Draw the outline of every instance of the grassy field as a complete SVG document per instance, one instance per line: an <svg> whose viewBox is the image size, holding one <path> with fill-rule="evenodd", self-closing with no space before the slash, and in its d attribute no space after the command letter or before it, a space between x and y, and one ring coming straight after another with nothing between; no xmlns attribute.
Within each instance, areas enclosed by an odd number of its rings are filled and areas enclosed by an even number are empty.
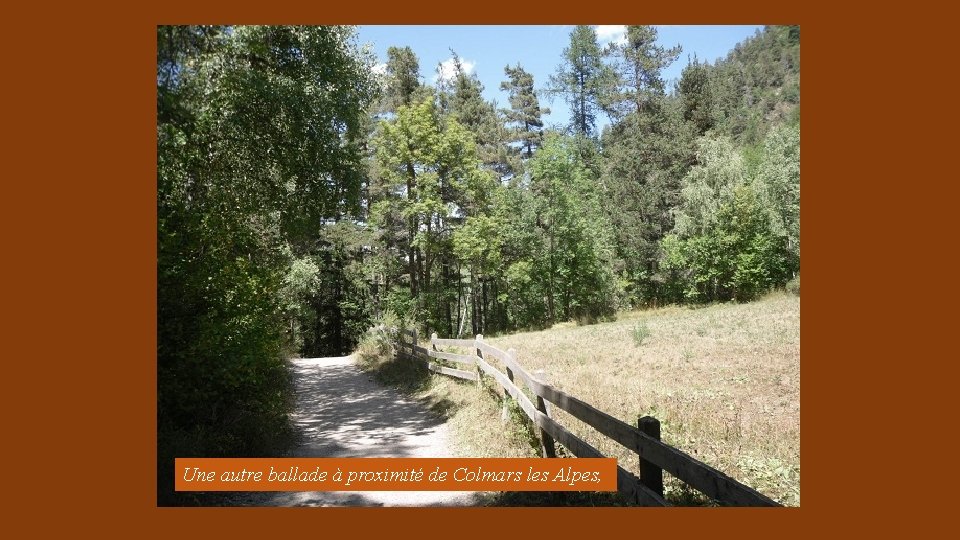
<svg viewBox="0 0 960 540"><path fill-rule="evenodd" d="M750 304L728 304L697 308L673 307L619 314L618 321L585 326L559 324L548 330L486 338L500 349L516 348L520 363L529 370L544 370L554 385L616 417L633 424L639 416L652 415L662 422L662 439L784 504L794 506L800 505L800 297L779 293ZM436 412L449 418L459 453L465 456L533 456L537 453L532 431L519 420L523 413L513 412L514 419L503 419L501 406L488 390L379 358L366 344L360 351L361 363L387 382L400 386L429 403ZM555 409L561 423L633 472L638 472L637 457L576 419ZM666 474L666 497L677 504L710 504Z"/></svg>

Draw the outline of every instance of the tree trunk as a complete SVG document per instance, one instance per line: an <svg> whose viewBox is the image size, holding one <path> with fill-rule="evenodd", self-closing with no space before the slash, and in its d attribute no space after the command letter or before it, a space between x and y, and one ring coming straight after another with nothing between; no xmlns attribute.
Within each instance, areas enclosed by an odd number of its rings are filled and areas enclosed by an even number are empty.
<svg viewBox="0 0 960 540"><path fill-rule="evenodd" d="M551 231L549 235L549 266L548 289L548 317L551 324L555 322L554 283L554 274L555 270L554 265L554 238L551 225Z"/></svg>
<svg viewBox="0 0 960 540"><path fill-rule="evenodd" d="M432 228L432 218L428 218L426 221L427 232L427 240L423 256L421 258L423 280L422 281L422 287L424 295L429 295L431 291L431 268L432 264L430 250L430 239Z"/></svg>
<svg viewBox="0 0 960 540"><path fill-rule="evenodd" d="M333 343L337 355L343 354L343 314L340 305L340 301L342 297L342 289L343 277L342 261L339 257L335 257L334 262L338 278L334 290L334 299L332 309L334 315L333 328L334 334L333 339Z"/></svg>
<svg viewBox="0 0 960 540"><path fill-rule="evenodd" d="M475 271L471 270L471 283L470 287L471 307L471 318L472 334L474 335L481 334L478 323L477 297L476 276Z"/></svg>
<svg viewBox="0 0 960 540"><path fill-rule="evenodd" d="M414 244L414 240L418 225L417 220L415 215L411 215L408 221L408 243L407 247L408 257L408 271L410 278L410 290L412 298L416 298L418 294L417 279L417 273L416 250ZM413 202L414 198L413 192L415 188L416 176L415 170L412 162L407 162L407 169L408 176L407 181L407 197L409 202Z"/></svg>
<svg viewBox="0 0 960 540"><path fill-rule="evenodd" d="M587 127L588 129L586 95L586 78L582 66L578 73L579 91L580 132L583 136L588 134ZM586 65L586 60L585 56L581 56L581 66Z"/></svg>
<svg viewBox="0 0 960 540"><path fill-rule="evenodd" d="M482 325L482 331L479 333L486 334L489 332L488 331L489 305L488 299L487 288L488 279L481 279L483 302Z"/></svg>
<svg viewBox="0 0 960 540"><path fill-rule="evenodd" d="M466 315L462 305L463 295L463 291L461 271L458 263L456 272L457 286L457 334L453 337L460 338L460 331L462 328L462 317Z"/></svg>
<svg viewBox="0 0 960 540"><path fill-rule="evenodd" d="M445 306L447 331L447 337L453 337L453 322L451 309L452 305L448 298L446 298L446 294L444 294L445 298L443 300ZM445 260L442 265L442 276L443 290L448 291L450 287L450 267L449 262Z"/></svg>

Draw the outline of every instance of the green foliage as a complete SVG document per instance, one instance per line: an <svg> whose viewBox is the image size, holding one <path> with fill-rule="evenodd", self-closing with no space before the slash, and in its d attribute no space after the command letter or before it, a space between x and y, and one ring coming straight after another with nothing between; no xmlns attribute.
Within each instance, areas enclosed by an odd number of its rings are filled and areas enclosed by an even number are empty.
<svg viewBox="0 0 960 540"><path fill-rule="evenodd" d="M741 154L737 151L732 141L726 138L715 138L705 137L698 140L697 163L683 179L681 194L682 199L676 211L676 232L683 236L692 236L702 234L713 227L717 222L721 205L730 198L736 188L746 183L745 164Z"/></svg>
<svg viewBox="0 0 960 540"><path fill-rule="evenodd" d="M544 264L546 268L550 321L556 321L558 317L583 319L591 321L612 314L619 304L619 292L616 287L617 283L612 272L613 250L610 226L602 209L596 183L578 155L575 139L552 134L547 137L543 147L530 162L531 190L535 194L536 223L547 249Z"/></svg>
<svg viewBox="0 0 960 540"><path fill-rule="evenodd" d="M356 49L349 27L158 27L158 208L158 433L159 493L162 500L170 501L173 456L245 456L279 454L293 434L286 417L289 391L283 355L289 344L287 315L303 308L303 299L323 288L323 267L303 256L301 247L327 219L359 210L360 145L366 105L376 96L376 85L369 75L372 59Z"/></svg>
<svg viewBox="0 0 960 540"><path fill-rule="evenodd" d="M380 199L374 207L374 222L391 225L396 229L388 233L397 249L393 256L403 259L395 262L394 267L405 267L412 305L395 305L397 313L415 314L423 329L444 329L446 334L453 331L453 315L449 301L454 290L452 267L455 263L452 245L453 233L467 217L482 215L488 211L497 182L479 164L474 135L453 116L443 116L431 99L409 107L400 107L392 121L382 121L376 138L378 178L381 184L377 191Z"/></svg>
<svg viewBox="0 0 960 540"><path fill-rule="evenodd" d="M385 308L387 312L396 314L396 316L402 320L407 320L413 322L418 320L418 314L416 300L410 293L408 288L397 285L392 287L386 295L385 304Z"/></svg>
<svg viewBox="0 0 960 540"><path fill-rule="evenodd" d="M799 270L800 247L800 132L799 125L793 126L782 125L772 129L764 140L761 158L754 180L766 206L770 211L773 229L777 234L786 238L786 247L792 256L794 269Z"/></svg>
<svg viewBox="0 0 960 540"><path fill-rule="evenodd" d="M367 329L359 341L356 352L358 361L361 365L392 357L396 354L395 344L399 342L400 334L399 330L403 327L389 324L396 319L391 313L384 320L377 323Z"/></svg>
<svg viewBox="0 0 960 540"><path fill-rule="evenodd" d="M605 194L603 203L611 223L620 264L618 271L628 290L630 304L639 305L669 297L658 267L660 256L659 242L674 226L674 209L680 202L681 179L693 161L695 148L692 126L683 121L678 104L668 101L641 113L632 113L606 131L603 137L603 169L601 181Z"/></svg>
<svg viewBox="0 0 960 540"><path fill-rule="evenodd" d="M795 28L769 27L737 48L714 66L696 60L685 69L674 94L667 95L661 72L679 56L679 47L659 47L654 27L628 26L626 39L601 50L592 27L576 27L546 93L564 96L573 110L573 136L547 143L533 80L519 65L505 68L511 107L495 115L475 74L466 74L454 52L454 76L441 78L433 95L421 94L381 126L371 144L378 157L373 176L370 224L378 229L373 257L386 285L380 294L389 308L415 319L421 330L447 335L491 334L517 328L540 328L564 319L595 320L622 306L751 297L770 284L783 285L784 275L799 269L798 205L799 140L778 128L797 115L799 79L799 38ZM614 120L598 140L593 137L597 112L603 110ZM735 193L748 185L751 196Z"/></svg>
<svg viewBox="0 0 960 540"><path fill-rule="evenodd" d="M510 135L494 103L486 101L482 96L483 86L475 73L468 74L463 67L460 57L452 50L453 77L438 77L438 92L437 99L441 113L452 117L472 136L477 157L488 170L492 171L500 178L512 174L517 166L516 149L507 145Z"/></svg>
<svg viewBox="0 0 960 540"><path fill-rule="evenodd" d="M743 184L736 187L720 204L714 220L692 236L669 236L664 240L665 262L664 267L678 279L688 299L698 301L731 300L748 301L775 286L784 283L790 274L786 254L782 243L772 230L769 215L750 184Z"/></svg>
<svg viewBox="0 0 960 540"><path fill-rule="evenodd" d="M358 48L351 28L183 26L157 29L158 423L161 493L169 493L173 455L278 455L293 435L286 417L290 394L283 359L289 355L340 355L358 345L362 357L382 362L400 326L451 337L547 327L560 321L596 322L626 305L749 299L785 284L799 295L800 238L799 207L799 27L768 27L713 65L693 60L670 95L660 73L679 56L679 47L659 47L653 26L628 26L625 39L602 50L591 26L576 27L546 93L563 96L572 110L572 136L545 132L534 79L518 64L504 68L511 108L502 110L484 99L478 76L466 72L454 52L454 74L432 87L421 84L418 59L410 47L390 47L385 70L374 69L374 56ZM602 110L613 122L596 138L596 119ZM425 373L393 373L405 381L427 381ZM639 347L650 331L642 324L632 331Z"/></svg>
<svg viewBox="0 0 960 540"><path fill-rule="evenodd" d="M523 328L542 327L548 323L547 298L549 280L543 278L549 269L547 251L542 232L538 227L538 211L534 195L526 185L514 184L498 191L498 196L494 212L500 227L498 234L501 239L500 267L493 273L501 280L500 287L506 311L500 325L506 328Z"/></svg>
<svg viewBox="0 0 960 540"><path fill-rule="evenodd" d="M366 237L357 225L347 222L327 224L317 232L316 240L309 255L294 261L286 277L284 295L289 307L285 313L289 322L289 340L301 354L307 356L325 356L347 354L370 325L372 313L366 276L366 267L361 263L363 244Z"/></svg>
<svg viewBox="0 0 960 540"><path fill-rule="evenodd" d="M382 326L375 326L361 341L357 350L357 363L362 369L373 374L380 383L392 386L407 394L417 393L428 389L431 384L430 373L423 362L411 362L408 358L396 356L394 347L387 341L387 335Z"/></svg>
<svg viewBox="0 0 960 540"><path fill-rule="evenodd" d="M705 301L735 299L741 301L750 300L772 287L784 284L794 270L799 257L791 256L786 230L777 220L781 213L778 204L784 198L770 193L789 193L791 189L779 189L775 186L792 185L777 175L773 180L765 180L764 172L783 165L785 149L793 146L781 142L794 140L776 130L771 136L770 150L764 149L758 169L758 179L751 181L747 175L745 162L730 140L723 137L700 139L698 161L683 180L682 201L678 208L674 234L664 239L661 246L664 251L664 269L669 273L673 288L682 289L685 297L692 300ZM799 158L797 154L796 169L797 194L799 187ZM787 178L793 177L788 167Z"/></svg>
<svg viewBox="0 0 960 540"><path fill-rule="evenodd" d="M312 258L305 257L294 260L283 279L283 288L280 293L284 301L283 309L287 317L291 322L289 333L291 347L296 350L302 350L304 345L303 326L309 327L314 322L315 316L308 300L319 292L320 282L320 268Z"/></svg>
<svg viewBox="0 0 960 540"><path fill-rule="evenodd" d="M485 273L493 271L501 265L501 254L502 238L499 233L500 225L494 216L487 215L469 216L462 226L457 229L453 236L453 252L459 259L468 263L481 272Z"/></svg>

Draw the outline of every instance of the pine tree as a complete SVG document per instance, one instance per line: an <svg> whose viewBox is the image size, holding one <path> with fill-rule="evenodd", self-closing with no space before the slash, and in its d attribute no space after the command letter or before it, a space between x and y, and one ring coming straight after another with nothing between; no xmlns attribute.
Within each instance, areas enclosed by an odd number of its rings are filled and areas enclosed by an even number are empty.
<svg viewBox="0 0 960 540"><path fill-rule="evenodd" d="M621 118L632 110L638 113L648 109L664 95L664 83L660 72L674 62L682 50L679 45L667 48L656 44L657 32L653 26L627 26L626 39L623 43L611 43L604 52L604 55L613 59L613 74L609 91L602 93L604 108L613 118Z"/></svg>
<svg viewBox="0 0 960 540"><path fill-rule="evenodd" d="M401 106L409 106L415 99L415 95L421 86L419 79L419 60L410 47L389 47L387 52L388 58L386 70L387 77L386 106L388 110L394 111Z"/></svg>
<svg viewBox="0 0 960 540"><path fill-rule="evenodd" d="M509 80L501 82L500 89L508 92L511 109L503 109L507 124L513 124L510 142L519 142L527 158L533 157L533 150L542 144L543 135L542 131L543 127L542 114L550 114L550 108L541 108L534 87L533 76L522 68L518 62L516 67L505 66L504 70Z"/></svg>
<svg viewBox="0 0 960 540"><path fill-rule="evenodd" d="M594 135L596 130L596 113L603 102L603 94L610 84L612 73L602 60L602 50L598 43L596 31L591 26L579 25L570 34L570 44L563 52L563 63L559 65L555 74L551 76L548 91L550 95L562 95L570 106L572 119L571 126L575 134L588 137Z"/></svg>
<svg viewBox="0 0 960 540"><path fill-rule="evenodd" d="M503 118L498 113L495 104L485 100L482 95L484 88L475 73L466 73L460 58L455 51L451 50L454 69L452 80L445 84L438 81L442 93L446 88L446 97L442 101L447 103L447 111L456 117L459 123L473 133L478 156L485 166L502 178L512 173L516 166L513 154L507 144L509 136L504 126Z"/></svg>
<svg viewBox="0 0 960 540"><path fill-rule="evenodd" d="M714 107L712 89L710 85L709 70L710 66L699 62L695 55L693 59L683 70L678 87L679 94L683 104L684 119L692 123L697 131L697 135L702 135L714 126Z"/></svg>
<svg viewBox="0 0 960 540"><path fill-rule="evenodd" d="M604 205L612 223L619 257L622 261L622 277L630 283L631 301L637 304L647 303L660 295L657 262L659 255L659 242L673 227L673 207L679 202L680 180L694 160L694 137L691 126L682 119L679 103L668 97L654 110L641 113L632 112L606 130L602 139L604 154L601 184L605 193Z"/></svg>

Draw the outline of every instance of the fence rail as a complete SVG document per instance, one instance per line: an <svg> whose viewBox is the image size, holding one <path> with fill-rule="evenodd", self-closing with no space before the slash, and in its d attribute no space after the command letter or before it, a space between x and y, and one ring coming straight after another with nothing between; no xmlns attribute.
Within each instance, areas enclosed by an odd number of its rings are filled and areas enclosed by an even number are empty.
<svg viewBox="0 0 960 540"><path fill-rule="evenodd" d="M640 477L618 466L618 491L631 501L648 506L669 506L663 498L663 470L722 504L734 506L781 506L777 502L687 454L661 441L659 421L650 417L639 418L637 426L630 425L551 385L542 374L529 372L519 364L515 350L503 351L484 341L482 334L473 339L439 339L435 333L431 336L429 349L419 345L417 330L402 329L398 354L410 359L424 362L429 371L482 384L485 376L495 381L503 392L505 408L508 400L513 400L539 430L543 457L555 457L555 442L559 443L577 457L605 457L600 451L564 427L552 416L551 405L563 410L639 456ZM444 346L472 349L475 354L469 355L438 350ZM504 373L488 362L489 357L503 362ZM432 360L473 367L473 371L436 362ZM517 382L522 382L534 397L535 401L522 391Z"/></svg>

